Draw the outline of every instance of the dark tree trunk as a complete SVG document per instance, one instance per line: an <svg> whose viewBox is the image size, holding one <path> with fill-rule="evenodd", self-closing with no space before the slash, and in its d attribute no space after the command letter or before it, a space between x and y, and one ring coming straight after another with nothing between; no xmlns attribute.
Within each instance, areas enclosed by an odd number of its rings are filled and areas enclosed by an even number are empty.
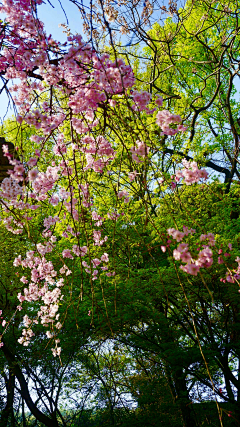
<svg viewBox="0 0 240 427"><path fill-rule="evenodd" d="M6 404L1 414L0 423L0 427L6 427L8 423L9 418L11 418L11 426L14 427L15 425L15 421L13 407L14 397L15 379L15 375L12 370L13 369L9 368L9 378L5 378L6 389L7 391L7 399Z"/></svg>
<svg viewBox="0 0 240 427"><path fill-rule="evenodd" d="M2 350L10 366L20 385L21 389L21 393L22 397L27 405L32 414L38 421L42 423L47 427L59 427L56 417L54 416L51 418L47 416L39 410L33 401L30 395L27 383L20 367L17 361L14 356L8 348L4 342ZM4 427L6 427L6 423L5 425Z"/></svg>
<svg viewBox="0 0 240 427"><path fill-rule="evenodd" d="M181 411L183 422L183 426L186 427L196 427L196 422L194 414L191 406L191 401L189 400L188 391L186 385L185 377L183 373L182 369L179 369L174 372L173 377L174 375L174 381L176 389L177 395L176 403L178 403Z"/></svg>

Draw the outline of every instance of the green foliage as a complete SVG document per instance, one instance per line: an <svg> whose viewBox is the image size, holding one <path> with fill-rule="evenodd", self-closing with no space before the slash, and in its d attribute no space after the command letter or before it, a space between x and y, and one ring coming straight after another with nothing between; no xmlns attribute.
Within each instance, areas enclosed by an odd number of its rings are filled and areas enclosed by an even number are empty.
<svg viewBox="0 0 240 427"><path fill-rule="evenodd" d="M234 33L236 27L235 2L227 2L234 12L227 14L207 1L188 2L180 12L179 23L169 17L162 28L157 22L148 34L149 42L143 53L151 64L144 69L142 59L134 59L133 64L137 76L136 89L151 91L154 99L157 93L164 95L164 107L181 116L189 127L189 133L166 138L156 124L156 113L136 112L131 108L131 92L116 98L117 106L96 112L99 123L94 132L95 137L104 133L117 152L110 166L101 174L85 170L81 151L74 154L68 141L68 165L76 165L79 183L88 183L97 213L105 219L100 229L109 238L102 247L94 245L92 234L94 226L91 208L79 207L79 221L68 220L61 209L59 213L59 220L54 228L56 239L54 252L46 256L58 271L64 263L74 273L66 278L59 310L63 327L58 333L62 349L61 358L52 360L50 349L54 340L47 341L44 327L38 324L35 339L27 349L17 343L22 326L16 295L25 287L18 279L19 271L12 266L15 256L30 250L45 239L40 237L45 218L58 212L56 207L42 204L40 209L30 213L35 218L25 226L21 236L13 236L1 225L0 283L1 305L6 321L12 321L4 334L5 343L16 353L16 361L28 379L35 380L39 403L48 416L56 415L59 425L99 427L104 426L193 426L218 425L218 412L211 402L203 402L203 395L208 400L225 399L228 404L220 404L225 425L229 422L229 410L239 420L239 403L235 394L240 392L236 369L240 356L240 302L237 284L220 281L228 271L236 268L236 258L239 254L240 235L239 182L230 182L229 188L214 176L208 184L178 185L175 191L171 190L171 176L176 170L183 156L190 154L203 166L209 160L219 161L220 152L224 152L223 167L234 168L236 135L239 131L234 72L231 72L231 60L238 55L239 35ZM201 274L192 276L179 269L181 263L171 256L179 244L173 240L168 244L169 237L166 229L173 227L181 231L185 225L196 232L185 237L193 258L197 259L200 234L214 233L217 246L212 248L214 263L207 269L201 269ZM109 270L117 273L109 278L102 271L99 280L93 283L83 268L81 257L62 260L62 250L72 247L75 240L70 231L67 240L62 237L68 226L78 232L79 246L88 243L89 253L85 259L89 262L106 251L110 255ZM20 126L12 119L3 124L2 134L16 146L27 161L33 154L38 145L31 142L30 137L38 131L30 126ZM137 164L133 163L130 151L138 139L145 141L150 149L150 155ZM45 171L53 159L52 150L55 141L54 132L46 143L46 155L41 162L41 169ZM26 313L36 316L42 301L27 305ZM231 255L224 257L224 264L218 264L219 251L228 252L230 242L234 246ZM1 352L0 367L3 376L11 368ZM123 189L129 192L129 204L116 196ZM31 414L27 414L26 426L40 425ZM65 126L62 130L67 141L72 139L70 126ZM70 184L67 176L61 176L61 182L67 191ZM128 174L136 169L138 175L134 181L129 181ZM112 221L107 214L119 213L117 221ZM19 425L24 426L19 409L18 416ZM134 404L129 403L125 395L130 395ZM232 46L230 56L226 43ZM137 50L132 49L131 54L137 56ZM24 273L29 281L31 273ZM53 99L58 99L55 91ZM168 249L163 253L162 246Z"/></svg>

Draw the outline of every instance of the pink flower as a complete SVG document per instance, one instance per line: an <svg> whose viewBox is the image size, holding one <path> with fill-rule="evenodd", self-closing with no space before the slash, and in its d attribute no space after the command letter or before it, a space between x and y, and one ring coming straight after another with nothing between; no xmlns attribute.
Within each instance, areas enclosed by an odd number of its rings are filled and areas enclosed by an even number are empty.
<svg viewBox="0 0 240 427"><path fill-rule="evenodd" d="M28 162L27 162L29 167L32 167L36 165L37 163L37 159L33 157L31 157Z"/></svg>
<svg viewBox="0 0 240 427"><path fill-rule="evenodd" d="M86 268L90 268L90 267L85 260L84 262L83 260L82 265Z"/></svg>
<svg viewBox="0 0 240 427"><path fill-rule="evenodd" d="M130 150L132 154L132 160L136 162L137 163L142 163L143 160L140 159L139 156L144 158L145 157L147 156L149 152L149 148L143 141L137 140L136 142L136 146L131 147Z"/></svg>
<svg viewBox="0 0 240 427"><path fill-rule="evenodd" d="M17 256L19 257L16 257L13 263L14 266L17 267L21 265L22 263L21 255Z"/></svg>
<svg viewBox="0 0 240 427"><path fill-rule="evenodd" d="M128 175L129 178L131 182L134 181L138 173L135 171L134 172L130 172Z"/></svg>
<svg viewBox="0 0 240 427"><path fill-rule="evenodd" d="M156 119L156 123L160 126L162 130L162 134L169 135L174 135L180 131L183 131L183 126L178 129L170 128L169 125L174 124L174 125L181 122L182 120L180 116L178 115L171 114L170 111L166 110L162 110L157 113Z"/></svg>
<svg viewBox="0 0 240 427"><path fill-rule="evenodd" d="M18 293L17 297L21 303L22 302L25 300L25 297L20 294L22 293Z"/></svg>
<svg viewBox="0 0 240 427"><path fill-rule="evenodd" d="M157 100L156 98L155 102L158 106L162 106L163 104L163 98L159 95L157 95Z"/></svg>
<svg viewBox="0 0 240 427"><path fill-rule="evenodd" d="M69 258L73 259L73 257L70 250L68 249L64 249L62 253L63 257L65 258Z"/></svg>
<svg viewBox="0 0 240 427"><path fill-rule="evenodd" d="M80 256L80 250L78 246L79 245L73 245L72 250L72 251L75 255Z"/></svg>
<svg viewBox="0 0 240 427"><path fill-rule="evenodd" d="M53 336L50 331L47 331L46 334L47 338L51 339Z"/></svg>
<svg viewBox="0 0 240 427"><path fill-rule="evenodd" d="M86 246L82 246L84 247L80 247L80 254L82 257L86 255L88 251L88 247Z"/></svg>
<svg viewBox="0 0 240 427"><path fill-rule="evenodd" d="M180 258L183 262L188 263L190 262L192 257L191 256L190 252L188 252L188 244L185 243L181 243L173 252L173 256L176 260L180 260Z"/></svg>
<svg viewBox="0 0 240 427"><path fill-rule="evenodd" d="M145 110L148 103L149 103L151 98L151 94L149 92L143 91L141 92L133 91L133 99L136 105L140 111ZM133 108L135 109L134 106Z"/></svg>
<svg viewBox="0 0 240 427"><path fill-rule="evenodd" d="M124 202L127 203L129 202L129 193L125 190L123 190L118 193L118 198L122 199L120 198L124 197Z"/></svg>
<svg viewBox="0 0 240 427"><path fill-rule="evenodd" d="M96 258L92 260L92 263L94 267L98 267L96 266L100 265L101 262L102 261L97 258Z"/></svg>
<svg viewBox="0 0 240 427"><path fill-rule="evenodd" d="M167 229L168 234L174 238L178 242L180 242L183 238L185 234L179 231L180 230L175 230L174 228L171 228Z"/></svg>
<svg viewBox="0 0 240 427"><path fill-rule="evenodd" d="M179 242L183 239L184 235L185 234L177 230L176 231L174 234L173 238Z"/></svg>
<svg viewBox="0 0 240 427"><path fill-rule="evenodd" d="M107 263L108 261L109 263L109 258L107 253L104 253L101 257L101 259L102 261Z"/></svg>
<svg viewBox="0 0 240 427"><path fill-rule="evenodd" d="M59 202L59 197L56 195L54 195L49 199L49 203L53 206L57 206Z"/></svg>
<svg viewBox="0 0 240 427"><path fill-rule="evenodd" d="M179 178L184 178L185 182L186 185L190 185L194 183L196 183L201 179L205 179L205 181L208 177L208 173L205 169L199 170L196 162L188 162L185 158L182 162L184 166L184 168L180 171L176 171L175 178L177 182L181 179ZM184 127L179 128L182 125L178 126L178 131L183 131Z"/></svg>
<svg viewBox="0 0 240 427"><path fill-rule="evenodd" d="M197 275L199 271L199 266L198 266L195 264L187 264L184 266L180 266L181 269L189 274L197 276Z"/></svg>
<svg viewBox="0 0 240 427"><path fill-rule="evenodd" d="M182 125L178 125L177 127L177 131L180 132L185 132L188 128L187 127Z"/></svg>
<svg viewBox="0 0 240 427"><path fill-rule="evenodd" d="M196 262L196 266L197 265L201 267L205 267L207 268L211 266L213 262L212 255L212 251L209 247L205 247L202 251L199 252L199 254L198 258Z"/></svg>
<svg viewBox="0 0 240 427"><path fill-rule="evenodd" d="M180 257L182 261L182 262L187 263L191 261L191 254L188 252L182 252L180 256Z"/></svg>
<svg viewBox="0 0 240 427"><path fill-rule="evenodd" d="M179 244L177 249L181 252L187 251L188 249L188 244L186 243L183 243Z"/></svg>
<svg viewBox="0 0 240 427"><path fill-rule="evenodd" d="M106 276L111 277L111 276L115 276L116 273L114 272L110 273L112 272L108 272L107 271Z"/></svg>
<svg viewBox="0 0 240 427"><path fill-rule="evenodd" d="M174 249L173 254L174 259L176 260L180 260L181 256L181 252L176 249Z"/></svg>
<svg viewBox="0 0 240 427"><path fill-rule="evenodd" d="M57 329L61 329L62 328L62 324L59 322L57 322L55 326Z"/></svg>
<svg viewBox="0 0 240 427"><path fill-rule="evenodd" d="M111 107L115 107L116 105L116 101L112 99L109 100L109 104Z"/></svg>

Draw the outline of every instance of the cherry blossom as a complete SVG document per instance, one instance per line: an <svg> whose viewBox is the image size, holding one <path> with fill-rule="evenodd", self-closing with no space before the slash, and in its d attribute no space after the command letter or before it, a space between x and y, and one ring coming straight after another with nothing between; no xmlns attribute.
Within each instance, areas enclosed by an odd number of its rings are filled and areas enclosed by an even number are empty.
<svg viewBox="0 0 240 427"><path fill-rule="evenodd" d="M208 174L206 170L205 169L199 170L196 162L188 162L185 158L182 162L184 166L185 167L181 170L176 171L175 179L178 183L182 177L183 178L186 185L190 185L194 183L197 183L202 179L206 180L208 178Z"/></svg>

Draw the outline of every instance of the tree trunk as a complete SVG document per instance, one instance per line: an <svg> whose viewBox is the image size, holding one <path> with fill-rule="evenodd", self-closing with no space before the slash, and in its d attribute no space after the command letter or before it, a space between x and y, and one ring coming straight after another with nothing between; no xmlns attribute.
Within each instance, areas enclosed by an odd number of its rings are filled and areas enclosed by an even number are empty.
<svg viewBox="0 0 240 427"><path fill-rule="evenodd" d="M9 366L9 378L5 379L7 394L7 399L5 407L2 412L1 415L0 423L0 427L5 427L7 426L9 417L11 417L11 426L14 427L15 423L15 421L13 409L14 393L15 383L15 376L12 369Z"/></svg>
<svg viewBox="0 0 240 427"><path fill-rule="evenodd" d="M173 373L175 386L176 387L177 395L176 403L178 403L182 414L183 422L183 426L186 427L196 427L196 421L191 406L191 402L189 399L188 392L184 375L182 371L182 369L178 369Z"/></svg>
<svg viewBox="0 0 240 427"><path fill-rule="evenodd" d="M27 383L20 367L14 356L8 348L4 342L2 350L13 372L17 378L21 388L21 394L28 407L32 414L38 421L42 423L47 427L59 427L56 417L51 418L47 416L39 410L33 401L30 395ZM6 427L6 423L5 425L4 427Z"/></svg>

